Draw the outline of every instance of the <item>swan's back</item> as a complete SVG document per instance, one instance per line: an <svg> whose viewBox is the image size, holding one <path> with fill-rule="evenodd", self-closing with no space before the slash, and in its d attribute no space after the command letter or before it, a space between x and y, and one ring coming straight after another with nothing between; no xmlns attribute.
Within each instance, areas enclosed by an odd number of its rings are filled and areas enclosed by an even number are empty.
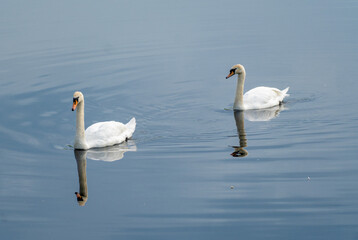
<svg viewBox="0 0 358 240"><path fill-rule="evenodd" d="M247 109L258 109L269 108L281 104L283 100L286 96L290 96L287 93L289 89L289 87L283 90L280 90L276 88L266 87L264 87L260 86L262 87L257 87L246 92L243 97L244 101L244 108Z"/></svg>
<svg viewBox="0 0 358 240"><path fill-rule="evenodd" d="M110 146L121 143L127 139L131 138L135 130L136 122L135 118L133 118L126 124L122 124L124 123L114 121L100 122L94 124L90 126L86 129L85 134L86 140L89 148L94 148Z"/></svg>

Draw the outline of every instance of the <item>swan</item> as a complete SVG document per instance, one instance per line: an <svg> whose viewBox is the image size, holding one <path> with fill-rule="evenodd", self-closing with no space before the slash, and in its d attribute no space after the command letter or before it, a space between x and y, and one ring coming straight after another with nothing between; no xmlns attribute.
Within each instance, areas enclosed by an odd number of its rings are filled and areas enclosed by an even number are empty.
<svg viewBox="0 0 358 240"><path fill-rule="evenodd" d="M271 107L276 106L281 104L284 98L285 97L290 95L286 93L289 91L289 87L283 90L280 90L276 88L266 87L261 86L250 90L244 94L243 94L245 78L246 74L244 67L240 64L235 64L230 70L230 74L225 78L227 79L236 74L238 74L236 94L234 105L234 110L262 109Z"/></svg>
<svg viewBox="0 0 358 240"><path fill-rule="evenodd" d="M92 148L97 148L111 146L125 141L131 137L135 130L136 124L135 118L133 118L126 124L119 122L113 121L99 122L94 124L90 126L85 130L84 125L84 97L82 93L78 91L76 91L73 96L73 102L72 111L76 110L76 134L74 144L74 149L86 150Z"/></svg>

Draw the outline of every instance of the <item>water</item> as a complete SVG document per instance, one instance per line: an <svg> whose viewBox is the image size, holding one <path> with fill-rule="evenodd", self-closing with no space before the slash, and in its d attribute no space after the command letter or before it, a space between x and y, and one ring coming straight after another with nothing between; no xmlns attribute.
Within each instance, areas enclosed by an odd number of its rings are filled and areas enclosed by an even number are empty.
<svg viewBox="0 0 358 240"><path fill-rule="evenodd" d="M357 1L303 1L297 2L275 1L184 1L110 1L94 3L66 1L54 2L3 1L0 11L0 143L1 162L0 179L0 232L3 239L170 239L354 239L358 237L357 141L358 133L357 91L358 61ZM74 90L81 90L86 98L85 118L87 126L98 121L115 120L126 122L133 116L137 118L137 128L132 140L126 144L96 152L74 152L72 147L75 130L75 114L70 110ZM263 85L282 89L289 86L291 95L283 107L272 112L247 112L234 114L232 110L236 81L232 78L225 80L231 65L242 63L247 71L246 90ZM75 191L87 196L83 201L77 202Z"/></svg>

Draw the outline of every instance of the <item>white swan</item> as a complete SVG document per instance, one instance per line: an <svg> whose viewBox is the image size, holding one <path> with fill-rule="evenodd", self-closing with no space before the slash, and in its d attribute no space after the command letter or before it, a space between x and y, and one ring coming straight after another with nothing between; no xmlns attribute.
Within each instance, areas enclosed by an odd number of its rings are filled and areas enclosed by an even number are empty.
<svg viewBox="0 0 358 240"><path fill-rule="evenodd" d="M244 68L241 64L237 64L232 67L229 74L226 78L227 79L235 74L238 74L238 79L237 84L236 95L234 105L234 109L237 110L260 109L273 107L281 104L285 96L290 96L287 93L289 87L283 90L280 90L276 88L266 87L257 87L248 91L243 96L244 85L246 73Z"/></svg>
<svg viewBox="0 0 358 240"><path fill-rule="evenodd" d="M90 126L85 130L84 125L84 97L82 93L77 91L73 96L73 101L72 112L77 108L76 117L76 134L74 144L74 149L80 149L84 150L92 148L96 148L110 146L121 143L121 142L125 141L131 137L135 130L136 124L135 118L133 118L126 124L121 123L113 121L99 122L94 124Z"/></svg>

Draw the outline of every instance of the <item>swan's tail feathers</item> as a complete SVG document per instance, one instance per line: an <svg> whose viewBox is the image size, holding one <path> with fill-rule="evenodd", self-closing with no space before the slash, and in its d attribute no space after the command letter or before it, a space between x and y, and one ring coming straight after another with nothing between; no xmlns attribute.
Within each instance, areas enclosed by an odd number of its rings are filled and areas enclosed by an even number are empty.
<svg viewBox="0 0 358 240"><path fill-rule="evenodd" d="M133 133L135 131L136 125L136 119L133 117L126 125L126 126L131 133Z"/></svg>
<svg viewBox="0 0 358 240"><path fill-rule="evenodd" d="M282 92L284 96L289 96L289 94L287 94L287 93L289 89L289 87L286 88L281 91Z"/></svg>

